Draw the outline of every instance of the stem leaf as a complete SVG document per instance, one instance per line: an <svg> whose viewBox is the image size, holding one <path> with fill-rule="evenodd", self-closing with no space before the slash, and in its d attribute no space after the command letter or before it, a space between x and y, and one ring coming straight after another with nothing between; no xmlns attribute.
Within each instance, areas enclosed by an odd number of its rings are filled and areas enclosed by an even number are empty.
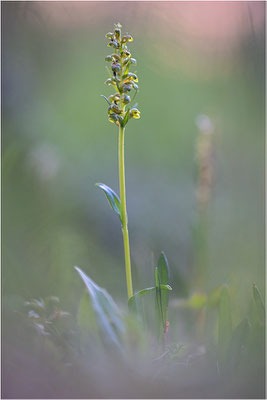
<svg viewBox="0 0 267 400"><path fill-rule="evenodd" d="M119 198L115 192L109 187L106 185L102 183L96 183L96 186L103 190L112 209L116 212L122 222L121 213L121 203Z"/></svg>

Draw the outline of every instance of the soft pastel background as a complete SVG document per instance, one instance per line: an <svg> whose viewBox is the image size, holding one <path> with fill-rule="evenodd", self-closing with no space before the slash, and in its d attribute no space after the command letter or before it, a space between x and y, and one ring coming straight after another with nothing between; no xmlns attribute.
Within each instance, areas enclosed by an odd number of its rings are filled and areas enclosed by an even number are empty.
<svg viewBox="0 0 267 400"><path fill-rule="evenodd" d="M81 295L81 285L73 266L78 265L100 285L108 290L119 304L125 305L126 295L121 230L116 216L108 206L103 194L94 186L95 182L104 182L118 192L117 153L117 128L107 120L107 104L99 95L113 93L103 83L107 77L104 58L111 51L106 46L105 33L113 29L113 24L119 21L135 38L130 50L136 59L140 90L136 98L143 117L128 124L126 135L126 174L128 215L135 289L152 285L154 263L162 249L167 254L172 274L173 300L189 295L193 289L210 290L223 283L229 284L233 294L233 311L238 320L247 312L253 281L264 294L264 2L2 2L2 216L3 220L2 263L2 295L4 360L6 391L11 396L20 379L8 376L20 358L23 366L25 343L18 335L19 329L14 312L28 299L55 295L60 297L63 308L75 314ZM193 278L197 263L193 237L196 215L196 144L200 131L195 119L202 114L208 115L213 125L213 179L206 236L206 259L201 287L196 287ZM182 320L172 326L183 336L185 330Z"/></svg>

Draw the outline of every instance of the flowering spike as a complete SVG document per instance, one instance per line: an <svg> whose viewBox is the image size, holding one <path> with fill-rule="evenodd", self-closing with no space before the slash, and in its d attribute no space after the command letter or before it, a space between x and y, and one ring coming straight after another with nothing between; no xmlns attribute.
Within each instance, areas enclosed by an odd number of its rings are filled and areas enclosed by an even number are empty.
<svg viewBox="0 0 267 400"><path fill-rule="evenodd" d="M108 69L110 76L104 83L115 88L117 92L109 97L107 101L110 104L108 110L108 117L109 121L118 125L124 127L130 118L136 119L140 118L140 111L134 108L127 108L131 101L131 97L127 94L132 90L138 91L138 85L135 83L138 82L138 78L136 74L129 71L130 66L136 64L135 58L132 58L131 54L126 44L129 42L133 41L133 37L127 33L128 34L122 34L121 29L122 27L120 23L116 23L113 32L108 32L106 35L109 41L108 46L114 48L114 53L105 57L106 61L111 63Z"/></svg>

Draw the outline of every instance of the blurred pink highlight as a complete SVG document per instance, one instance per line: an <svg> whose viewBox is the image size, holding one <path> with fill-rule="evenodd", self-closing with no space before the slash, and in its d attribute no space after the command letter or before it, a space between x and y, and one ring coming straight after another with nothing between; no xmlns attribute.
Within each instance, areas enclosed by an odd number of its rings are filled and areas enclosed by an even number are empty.
<svg viewBox="0 0 267 400"><path fill-rule="evenodd" d="M36 13L31 12L32 7L43 16L43 20L50 25L65 29L90 25L90 22L99 22L110 15L111 26L115 21L113 21L113 16L120 17L130 17L126 15L134 9L135 11L131 18L135 18L137 25L146 23L151 29L159 28L163 31L170 34L174 31L181 31L186 35L190 35L191 39L200 40L212 38L214 40L222 42L231 40L243 35L250 31L252 22L256 30L264 24L265 5L264 2L220 2L213 1L207 2L203 1L197 2L192 1L184 2L85 2L77 2L73 1L67 2L34 2L29 5L24 3L21 6L29 10L29 18L36 22ZM154 24L160 24L159 27Z"/></svg>

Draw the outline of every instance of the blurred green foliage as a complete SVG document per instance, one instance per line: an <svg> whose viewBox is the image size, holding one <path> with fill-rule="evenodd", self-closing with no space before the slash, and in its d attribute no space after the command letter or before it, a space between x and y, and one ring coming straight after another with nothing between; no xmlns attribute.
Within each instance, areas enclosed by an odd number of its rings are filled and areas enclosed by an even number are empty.
<svg viewBox="0 0 267 400"><path fill-rule="evenodd" d="M158 57L157 48L165 42L160 28L146 32L142 23L136 23L128 16L126 3L118 18L136 38L131 47L138 60L137 69L141 88L138 94L138 104L142 110L142 118L128 126L126 141L126 172L127 202L135 289L139 290L152 285L156 259L163 249L168 256L171 273L172 299L190 296L196 288L192 279L199 261L205 252L205 279L201 290L205 293L226 282L231 289L234 328L246 315L251 303L251 288L253 281L264 294L264 30L250 31L240 41L236 49L220 67L216 62L216 52L208 57L205 51L197 53L199 64L188 70L178 31L165 43L166 55L177 49L169 66L166 56ZM87 25L61 28L47 23L38 9L33 12L38 23L29 23L23 4L5 2L2 6L3 40L2 91L3 95L2 116L2 296L4 331L3 340L7 348L13 343L17 322L14 312L20 309L26 299L53 296L60 297L63 309L75 315L83 293L73 266L78 265L96 282L106 289L117 301L125 306L126 297L122 242L119 221L106 205L103 195L94 186L95 182L104 181L117 192L117 129L106 120L106 105L99 94L109 94L103 83L106 79L105 62L106 49L104 35L115 21L109 15L111 4L104 7L96 20ZM193 235L197 220L195 167L196 140L200 133L194 121L199 114L207 114L214 125L215 158L214 169L215 182L212 192L202 248L195 251ZM182 310L177 311L170 301L171 336L180 341L195 334L193 319ZM5 361L9 367L12 360L7 355ZM27 339L21 339L21 347L26 346ZM136 9L136 20L143 19Z"/></svg>

